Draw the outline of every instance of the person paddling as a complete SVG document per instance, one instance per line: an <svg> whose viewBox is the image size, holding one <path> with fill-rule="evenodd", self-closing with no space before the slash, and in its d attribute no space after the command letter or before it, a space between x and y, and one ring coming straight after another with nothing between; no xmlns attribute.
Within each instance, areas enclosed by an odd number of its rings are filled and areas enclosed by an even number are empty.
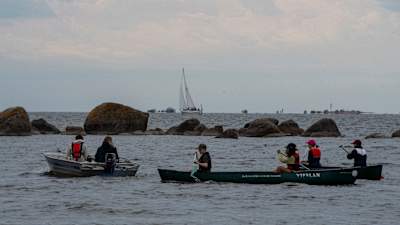
<svg viewBox="0 0 400 225"><path fill-rule="evenodd" d="M351 160L352 159L354 159L354 167L366 167L367 165L367 154L365 150L362 146L362 142L360 140L356 140L352 142L352 143L354 147L354 150L347 155L347 158Z"/></svg>
<svg viewBox="0 0 400 225"><path fill-rule="evenodd" d="M198 160L197 159L194 163L198 165L199 166L198 171L201 172L210 172L212 167L211 158L210 154L207 151L207 146L204 144L200 144L198 148L198 153L200 153Z"/></svg>
<svg viewBox="0 0 400 225"><path fill-rule="evenodd" d="M321 166L320 162L321 156L321 151L315 140L311 139L306 142L306 145L307 143L309 149L308 154L308 167L311 168L320 168Z"/></svg>
<svg viewBox="0 0 400 225"><path fill-rule="evenodd" d="M95 161L98 162L105 162L106 160L105 158L107 153L114 153L117 161L119 161L119 158L118 153L116 148L113 144L112 137L108 136L107 135L104 139L102 144L98 149L95 156Z"/></svg>
<svg viewBox="0 0 400 225"><path fill-rule="evenodd" d="M300 156L297 147L294 143L291 143L286 146L286 152L282 152L278 149L278 156L280 161L287 164L287 167L279 166L275 171L275 172L280 173L289 173L294 171L298 171L300 168Z"/></svg>
<svg viewBox="0 0 400 225"><path fill-rule="evenodd" d="M71 145L69 145L67 149L66 156L67 159L81 162L86 161L88 157L87 149L85 145L84 139L82 135L77 135Z"/></svg>

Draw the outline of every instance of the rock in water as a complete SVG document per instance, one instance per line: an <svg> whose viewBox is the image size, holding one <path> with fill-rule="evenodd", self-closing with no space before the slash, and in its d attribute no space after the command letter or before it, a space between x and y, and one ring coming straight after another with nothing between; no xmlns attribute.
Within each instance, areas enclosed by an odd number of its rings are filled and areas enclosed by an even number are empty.
<svg viewBox="0 0 400 225"><path fill-rule="evenodd" d="M239 130L240 135L248 137L262 137L273 134L277 134L281 133L279 129L276 124L276 121L275 121L268 118L264 119L257 119L245 125L245 127Z"/></svg>
<svg viewBox="0 0 400 225"><path fill-rule="evenodd" d="M318 121L309 127L303 134L303 136L308 137L337 137L341 136L341 134L334 120L327 118L325 118Z"/></svg>
<svg viewBox="0 0 400 225"><path fill-rule="evenodd" d="M393 138L399 138L400 136L400 130L396 130L398 131L395 131L392 135Z"/></svg>
<svg viewBox="0 0 400 225"><path fill-rule="evenodd" d="M29 118L29 116L23 107L13 107L13 108L9 108L4 111L0 113L0 136L24 136L31 135L31 124Z"/></svg>
<svg viewBox="0 0 400 225"><path fill-rule="evenodd" d="M65 134L68 135L86 135L86 133L82 127L76 126L67 126L65 130Z"/></svg>
<svg viewBox="0 0 400 225"><path fill-rule="evenodd" d="M258 119L254 119L256 120L250 122L246 124L245 124L244 128L249 128L250 126L254 126L253 127L262 124L260 125L267 123L265 122L270 122L276 125L276 127L279 123L279 120L278 120L274 118L262 118Z"/></svg>
<svg viewBox="0 0 400 225"><path fill-rule="evenodd" d="M200 121L197 119L189 119L174 127L171 127L167 132L168 135L184 135L186 132L186 135L197 135L201 134L201 129L205 129L204 128L203 126L200 126Z"/></svg>
<svg viewBox="0 0 400 225"><path fill-rule="evenodd" d="M285 121L278 125L278 127L281 132L295 136L300 135L304 132L304 130L300 128L298 124L295 121L291 120L287 120L289 121Z"/></svg>
<svg viewBox="0 0 400 225"><path fill-rule="evenodd" d="M218 136L222 135L222 134L224 130L223 131L223 126L216 126L212 128L209 128L203 131L201 135L204 136Z"/></svg>
<svg viewBox="0 0 400 225"><path fill-rule="evenodd" d="M378 133L373 133L365 137L365 139L373 139L388 138L384 135L386 134Z"/></svg>
<svg viewBox="0 0 400 225"><path fill-rule="evenodd" d="M222 133L223 134L216 137L217 138L223 138L234 139L238 139L239 137L239 132L235 129L228 129Z"/></svg>
<svg viewBox="0 0 400 225"><path fill-rule="evenodd" d="M145 113L124 105L116 103L103 103L92 110L88 115L85 122L84 127L86 133L91 134L110 134L129 133L137 131L146 131L148 123L149 115L148 113Z"/></svg>
<svg viewBox="0 0 400 225"><path fill-rule="evenodd" d="M33 129L38 131L41 134L59 134L61 133L59 129L58 129L53 125L49 123L45 120L41 118L42 119L33 120L31 123Z"/></svg>

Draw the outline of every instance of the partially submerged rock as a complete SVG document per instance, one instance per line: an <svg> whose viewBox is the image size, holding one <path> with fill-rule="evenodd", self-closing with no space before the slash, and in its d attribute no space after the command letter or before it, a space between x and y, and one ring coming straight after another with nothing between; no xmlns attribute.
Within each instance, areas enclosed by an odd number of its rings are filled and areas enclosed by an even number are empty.
<svg viewBox="0 0 400 225"><path fill-rule="evenodd" d="M365 137L365 139L375 139L386 138L388 137L384 134L380 133L373 133Z"/></svg>
<svg viewBox="0 0 400 225"><path fill-rule="evenodd" d="M393 139L394 138L400 138L400 130L398 130L396 131L392 134Z"/></svg>
<svg viewBox="0 0 400 225"><path fill-rule="evenodd" d="M146 131L148 123L149 114L140 111L124 105L116 103L103 103L92 110L88 115L85 122L84 127L86 133L91 134L111 134L128 133L132 133L136 131Z"/></svg>
<svg viewBox="0 0 400 225"><path fill-rule="evenodd" d="M295 136L300 135L304 132L304 130L300 128L298 124L295 121L291 120L287 120L278 125L279 130L283 133L284 133Z"/></svg>
<svg viewBox="0 0 400 225"><path fill-rule="evenodd" d="M45 120L41 118L42 119L33 120L31 123L33 130L34 130L41 134L60 134L61 132L60 130L53 125L49 123Z"/></svg>
<svg viewBox="0 0 400 225"><path fill-rule="evenodd" d="M213 137L217 136L222 135L223 131L224 133L223 126L216 126L212 128L207 128L207 129L203 131L201 135L204 136L215 136Z"/></svg>
<svg viewBox="0 0 400 225"><path fill-rule="evenodd" d="M177 126L171 127L167 132L168 135L186 135L192 135L196 133L199 135L201 134L201 129L203 129L203 127L201 125L199 128L200 122L198 119L188 119Z"/></svg>
<svg viewBox="0 0 400 225"><path fill-rule="evenodd" d="M334 120L327 118L325 118L318 121L309 127L303 134L303 136L308 137L338 137L342 136Z"/></svg>
<svg viewBox="0 0 400 225"><path fill-rule="evenodd" d="M235 129L228 129L224 131L221 135L215 137L217 138L221 138L234 139L238 139L239 137L239 132Z"/></svg>
<svg viewBox="0 0 400 225"><path fill-rule="evenodd" d="M13 107L13 108L9 108L4 111L0 113L0 136L24 136L31 135L32 127L31 129L31 125L28 114L23 107Z"/></svg>
<svg viewBox="0 0 400 225"><path fill-rule="evenodd" d="M86 133L82 127L76 126L67 126L65 130L65 134L68 135L86 135Z"/></svg>
<svg viewBox="0 0 400 225"><path fill-rule="evenodd" d="M241 136L252 137L263 137L272 134L276 134L281 133L277 125L276 124L277 120L275 121L270 119L270 118L267 118L263 119L257 119L245 125L245 127L239 130L239 132Z"/></svg>

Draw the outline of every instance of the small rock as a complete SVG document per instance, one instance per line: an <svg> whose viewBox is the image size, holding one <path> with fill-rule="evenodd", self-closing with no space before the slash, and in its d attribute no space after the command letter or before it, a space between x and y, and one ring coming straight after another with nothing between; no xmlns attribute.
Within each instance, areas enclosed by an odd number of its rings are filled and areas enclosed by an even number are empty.
<svg viewBox="0 0 400 225"><path fill-rule="evenodd" d="M61 133L59 129L58 129L53 125L49 123L45 120L41 118L41 119L34 120L30 123L32 124L32 128L37 131L41 134L59 134Z"/></svg>
<svg viewBox="0 0 400 225"><path fill-rule="evenodd" d="M83 128L78 126L67 126L65 130L65 134L68 135L86 135L86 134Z"/></svg>
<svg viewBox="0 0 400 225"><path fill-rule="evenodd" d="M365 139L374 139L387 138L384 134L380 133L373 133L365 137Z"/></svg>
<svg viewBox="0 0 400 225"><path fill-rule="evenodd" d="M204 136L217 136L222 135L222 134L224 130L223 131L223 126L216 126L213 128L209 128L203 131L201 135Z"/></svg>
<svg viewBox="0 0 400 225"><path fill-rule="evenodd" d="M226 130L220 135L215 138L221 138L234 139L238 139L239 137L239 132L235 129L228 129Z"/></svg>
<svg viewBox="0 0 400 225"><path fill-rule="evenodd" d="M392 135L393 138L399 138L400 136L400 130L396 130L398 131L395 131Z"/></svg>
<svg viewBox="0 0 400 225"><path fill-rule="evenodd" d="M280 131L276 124L276 121L274 121L268 118L264 119L258 119L251 122L245 125L245 127L239 130L239 132L241 136L252 137L263 137L269 134L281 133L280 132Z"/></svg>

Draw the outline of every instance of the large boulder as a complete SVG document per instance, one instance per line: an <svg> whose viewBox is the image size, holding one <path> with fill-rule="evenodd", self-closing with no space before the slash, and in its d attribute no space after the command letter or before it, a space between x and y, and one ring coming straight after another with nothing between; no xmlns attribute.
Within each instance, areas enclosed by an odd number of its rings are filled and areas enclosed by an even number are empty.
<svg viewBox="0 0 400 225"><path fill-rule="evenodd" d="M24 136L31 135L31 131L32 129L28 114L23 107L13 107L13 108L9 108L2 112L0 112L0 136Z"/></svg>
<svg viewBox="0 0 400 225"><path fill-rule="evenodd" d="M184 135L186 132L186 135L200 135L202 131L201 130L205 128L203 127L198 119L189 119L174 127L171 127L167 132L167 134L172 135Z"/></svg>
<svg viewBox="0 0 400 225"><path fill-rule="evenodd" d="M86 133L83 127L75 126L67 126L65 129L65 134L68 135L86 135Z"/></svg>
<svg viewBox="0 0 400 225"><path fill-rule="evenodd" d="M146 131L148 123L149 115L148 113L145 113L124 105L116 103L103 103L92 110L88 115L85 122L84 127L86 133L91 134L111 134L128 133L132 133L136 131Z"/></svg>
<svg viewBox="0 0 400 225"><path fill-rule="evenodd" d="M328 118L324 118L311 125L303 134L303 136L308 137L339 137L342 135L341 134L334 120Z"/></svg>
<svg viewBox="0 0 400 225"><path fill-rule="evenodd" d="M394 138L400 138L400 130L398 130L396 131L392 134L393 139Z"/></svg>
<svg viewBox="0 0 400 225"><path fill-rule="evenodd" d="M222 134L224 130L223 131L223 126L216 126L212 128L209 128L203 131L201 135L204 136L217 136L222 135Z"/></svg>
<svg viewBox="0 0 400 225"><path fill-rule="evenodd" d="M300 135L304 132L304 130L300 128L298 124L295 121L291 120L287 120L278 125L279 130L283 133L284 133L295 136Z"/></svg>
<svg viewBox="0 0 400 225"><path fill-rule="evenodd" d="M49 123L45 120L41 118L42 119L33 120L31 123L33 131L34 130L41 134L59 134L61 133L60 130L53 125Z"/></svg>
<svg viewBox="0 0 400 225"><path fill-rule="evenodd" d="M234 139L238 139L239 137L239 132L235 129L229 129L225 130L221 135L216 136L216 138L223 138Z"/></svg>
<svg viewBox="0 0 400 225"><path fill-rule="evenodd" d="M264 119L257 119L245 125L245 127L239 130L239 132L241 136L252 137L262 137L267 136L273 134L277 134L281 133L277 125L276 126L276 121L274 121L268 118Z"/></svg>

